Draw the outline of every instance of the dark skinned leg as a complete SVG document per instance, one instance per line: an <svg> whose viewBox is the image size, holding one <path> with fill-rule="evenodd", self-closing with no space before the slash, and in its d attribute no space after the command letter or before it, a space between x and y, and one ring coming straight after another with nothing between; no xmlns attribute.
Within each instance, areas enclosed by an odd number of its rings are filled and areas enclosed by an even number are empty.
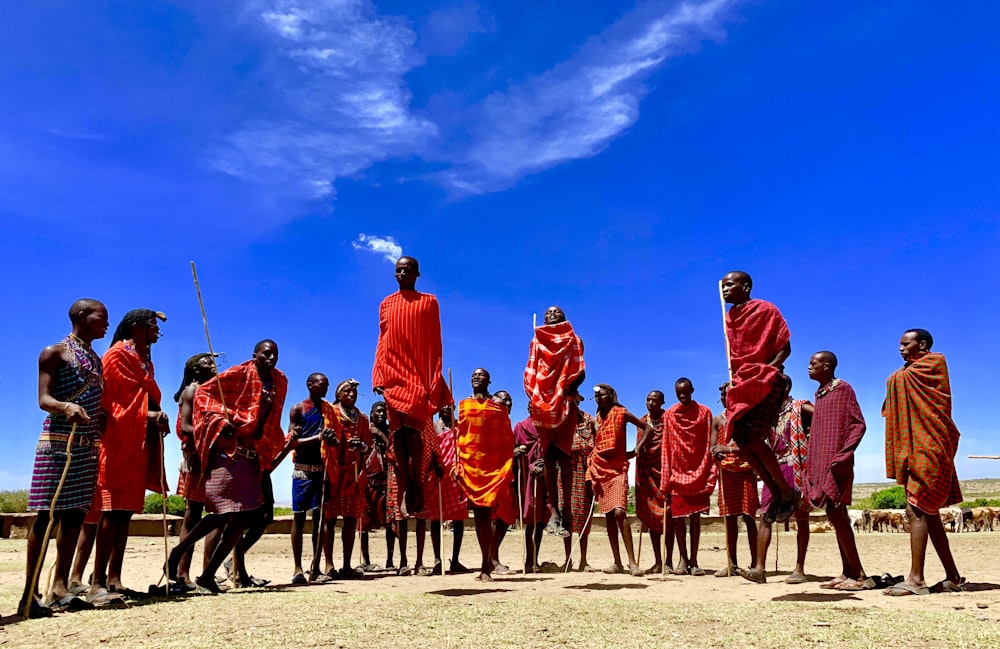
<svg viewBox="0 0 1000 649"><path fill-rule="evenodd" d="M297 575L303 572L302 563L303 533L307 512L294 512L290 536L294 565L293 575Z"/></svg>
<svg viewBox="0 0 1000 649"><path fill-rule="evenodd" d="M613 556L614 565L620 569L622 565L618 540L619 528L614 511L605 514L606 524L606 530Z"/></svg>
<svg viewBox="0 0 1000 649"><path fill-rule="evenodd" d="M397 536L394 525L391 524L386 526L385 534L386 544L386 550L387 558L385 568L394 568L394 553L397 540Z"/></svg>
<svg viewBox="0 0 1000 649"><path fill-rule="evenodd" d="M725 517L726 536L728 551L728 560L731 566L737 566L737 549L736 545L738 540L738 529L739 515L731 515Z"/></svg>
<svg viewBox="0 0 1000 649"><path fill-rule="evenodd" d="M589 532L588 534L584 534L579 537L580 553L580 564L579 568L581 571L585 569L588 564L587 557L587 552L589 536Z"/></svg>
<svg viewBox="0 0 1000 649"><path fill-rule="evenodd" d="M185 537L198 523L202 518L204 510L204 504L188 499L185 505L185 512L180 533L181 538ZM177 571L177 580L183 583L187 583L191 582L190 573L190 568L194 549L192 544L182 555L178 564Z"/></svg>
<svg viewBox="0 0 1000 649"><path fill-rule="evenodd" d="M856 580L863 576L864 572L847 510L846 505L827 505L828 518L836 533L839 546L843 555L844 565L844 575L851 579Z"/></svg>
<svg viewBox="0 0 1000 649"><path fill-rule="evenodd" d="M217 590L214 579L219 568L241 539L251 521L254 511L247 512L239 512L222 515L224 525L217 544L211 556L203 574L196 579L197 584L210 590Z"/></svg>
<svg viewBox="0 0 1000 649"><path fill-rule="evenodd" d="M484 581L491 581L492 564L491 560L492 548L493 527L491 518L492 514L489 508L476 507L473 509L477 540L481 550L481 560L480 573L477 577L477 580Z"/></svg>
<svg viewBox="0 0 1000 649"><path fill-rule="evenodd" d="M691 517L691 535L690 564L691 567L698 567L698 552L700 540L700 529L701 527L700 514L693 514Z"/></svg>
<svg viewBox="0 0 1000 649"><path fill-rule="evenodd" d="M614 510L615 522L621 534L622 539L624 543L629 563L629 571L634 574L638 572L639 567L635 560L633 538L630 525L628 523L626 510L623 508L617 508Z"/></svg>
<svg viewBox="0 0 1000 649"><path fill-rule="evenodd" d="M80 534L77 540L73 565L70 575L70 585L73 586L84 583L84 573L92 552L94 548L99 524L83 523L80 529Z"/></svg>
<svg viewBox="0 0 1000 649"><path fill-rule="evenodd" d="M416 524L416 560L414 566L415 568L419 568L423 566L423 560L427 531L426 519L417 519Z"/></svg>
<svg viewBox="0 0 1000 649"><path fill-rule="evenodd" d="M662 567L662 533L651 529L649 529L650 543L654 556L654 563L650 570L654 573L658 573Z"/></svg>
<svg viewBox="0 0 1000 649"><path fill-rule="evenodd" d="M442 525L440 521L430 521L430 533L432 545L432 550L435 560L433 565L438 566L441 562L441 549Z"/></svg>
<svg viewBox="0 0 1000 649"><path fill-rule="evenodd" d="M49 510L40 510L28 534L26 560L26 574L21 601L18 607L18 614L21 614L24 604L29 598L38 596L38 587L36 583L35 592L30 592L34 569L41 554L42 540L49 521ZM59 512L56 516L57 525L59 520ZM39 581L43 578L40 573Z"/></svg>
<svg viewBox="0 0 1000 649"><path fill-rule="evenodd" d="M399 568L409 566L407 554L407 549L409 530L409 520L402 520L398 522L398 539L400 556Z"/></svg>
<svg viewBox="0 0 1000 649"><path fill-rule="evenodd" d="M750 565L756 564L757 560L758 547L757 545L758 539L756 523L753 517L747 514L743 514L742 517L746 530L751 557L750 561Z"/></svg>
<svg viewBox="0 0 1000 649"><path fill-rule="evenodd" d="M367 566L371 565L369 550L369 532L361 532L360 536L360 540L362 556L363 565Z"/></svg>
<svg viewBox="0 0 1000 649"><path fill-rule="evenodd" d="M217 544L218 532L226 522L225 516L216 514L210 514L199 519L185 534L181 536L178 543L171 551L168 558L168 577L172 580L180 581L180 572L179 565L183 557L190 552L196 543L202 538L206 538L203 565L207 565L209 559Z"/></svg>
<svg viewBox="0 0 1000 649"><path fill-rule="evenodd" d="M533 549L534 565L540 567L539 557L540 547L544 531L544 523L538 522L533 526L534 530L533 539Z"/></svg>
<svg viewBox="0 0 1000 649"><path fill-rule="evenodd" d="M460 555L464 534L464 520L456 520L452 522L453 543L452 552L452 562L457 565L460 564Z"/></svg>
<svg viewBox="0 0 1000 649"><path fill-rule="evenodd" d="M56 536L56 547L57 553L53 576L52 595L55 600L69 594L69 573L74 555L74 551L85 515L83 510L75 509L56 512L56 524L58 528Z"/></svg>
<svg viewBox="0 0 1000 649"><path fill-rule="evenodd" d="M498 520L492 520L491 554L492 560L494 567L501 565L498 553L499 548L508 530L508 525L502 521Z"/></svg>
<svg viewBox="0 0 1000 649"><path fill-rule="evenodd" d="M686 518L683 517L673 518L673 524L676 542L679 558L678 569L686 568L690 568L691 565L687 547L687 539Z"/></svg>
<svg viewBox="0 0 1000 649"><path fill-rule="evenodd" d="M924 571L925 567L927 542L930 538L945 570L946 578L957 584L960 577L952 555L945 531L938 515L931 515L908 504L906 510L910 525L911 567L910 572L905 581L910 585L919 586L926 586Z"/></svg>
<svg viewBox="0 0 1000 649"><path fill-rule="evenodd" d="M354 517L344 517L341 535L343 555L343 570L350 570L352 566L352 558L356 535L357 519Z"/></svg>
<svg viewBox="0 0 1000 649"><path fill-rule="evenodd" d="M797 527L796 540L797 549L796 564L792 574L805 577L804 565L808 548L810 533L808 514L801 512L796 512Z"/></svg>

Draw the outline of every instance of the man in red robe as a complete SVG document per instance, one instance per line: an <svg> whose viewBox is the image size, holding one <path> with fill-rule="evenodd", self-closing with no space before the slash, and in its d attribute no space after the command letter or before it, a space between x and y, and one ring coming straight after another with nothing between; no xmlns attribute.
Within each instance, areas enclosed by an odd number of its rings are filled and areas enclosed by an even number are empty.
<svg viewBox="0 0 1000 649"><path fill-rule="evenodd" d="M886 475L905 487L911 540L911 565L909 574L904 581L885 591L886 595L905 595L964 590L965 580L959 575L939 513L941 508L960 502L962 498L954 463L960 434L952 418L952 398L947 365L943 354L930 352L934 339L926 329L910 329L900 339L900 352L905 365L889 377L883 411L886 429ZM924 579L926 547L929 538L947 573L944 580L928 588Z"/></svg>
<svg viewBox="0 0 1000 649"><path fill-rule="evenodd" d="M664 415L667 446L664 451L661 490L670 494L671 515L680 559L672 574L688 574L699 576L706 574L698 565L697 556L700 538L700 515L709 511L709 500L716 482L716 469L710 453L710 443L712 416L710 409L693 400L694 387L690 379L683 377L675 381L675 392L678 402L669 408ZM685 519L691 517L691 554L688 554L686 538L687 534Z"/></svg>
<svg viewBox="0 0 1000 649"><path fill-rule="evenodd" d="M381 302L379 313L380 329L372 375L373 390L384 397L393 434L398 505L404 516L414 515L424 508L423 482L439 444L432 420L434 415L452 402L452 396L442 375L442 348L439 306L435 296L416 291L415 286L420 273L418 260L404 256L397 261L394 273L400 289Z"/></svg>
<svg viewBox="0 0 1000 649"><path fill-rule="evenodd" d="M126 314L114 333L112 344L102 358L104 374L103 408L107 416L107 427L102 438L97 485L94 495L94 505L88 515L89 522L96 522L95 515L101 515L96 540L94 576L91 586L91 599L97 603L105 601L102 589L113 593L125 591L121 581L121 573L131 516L142 511L146 489L163 493L161 437L169 433L169 419L160 407L161 392L154 378L151 348L159 339L159 320L167 320L163 314L147 309L136 309Z"/></svg>
<svg viewBox="0 0 1000 649"><path fill-rule="evenodd" d="M649 532L654 555L654 563L644 574L658 574L662 571L663 563L661 540L664 530L665 512L670 508L661 489L664 445L664 408L665 396L660 390L652 390L646 397L647 414L641 419L652 427L652 431L642 446L638 446L637 435L635 501L636 515ZM665 539L667 565L672 569L672 558L674 541L672 525L667 531Z"/></svg>
<svg viewBox="0 0 1000 649"><path fill-rule="evenodd" d="M561 308L553 305L547 309L542 326L535 329L524 374L524 387L529 400L529 414L538 432L544 467L546 497L551 517L546 527L547 532L566 538L571 534L561 522L565 512L569 512L572 474L571 455L579 400L578 390L585 377L585 366L582 341L575 333ZM561 487L563 497L561 503L558 496ZM559 475L562 479L561 486L557 479Z"/></svg>
<svg viewBox="0 0 1000 649"><path fill-rule="evenodd" d="M786 480L774 453L765 443L779 416L786 385L781 373L784 362L791 353L789 328L779 310L769 302L749 298L753 283L750 275L742 271L734 271L726 274L721 281L724 300L732 306L724 318L729 344L730 375L733 383L727 393L727 437L735 442L744 453L747 461L776 497L764 516L766 520L783 522L791 516L801 497Z"/></svg>
<svg viewBox="0 0 1000 649"><path fill-rule="evenodd" d="M186 548L215 529L222 529L218 543L202 573L194 582L210 592L220 592L215 580L215 573L265 506L265 484L269 484L269 473L291 449L281 429L280 420L288 385L286 375L275 368L278 358L278 346L273 340L261 340L255 347L252 359L229 369L202 384L196 391L194 409L194 437L201 464L205 469L205 508L211 515L201 520L171 552L168 562L168 576L175 579L177 563ZM241 564L233 568L242 573Z"/></svg>

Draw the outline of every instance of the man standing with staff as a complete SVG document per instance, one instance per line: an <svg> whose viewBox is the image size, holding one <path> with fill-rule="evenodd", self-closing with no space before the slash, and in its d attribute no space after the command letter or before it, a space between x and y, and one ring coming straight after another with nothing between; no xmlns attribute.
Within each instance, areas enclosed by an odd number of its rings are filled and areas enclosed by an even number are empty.
<svg viewBox="0 0 1000 649"><path fill-rule="evenodd" d="M746 459L775 497L770 508L764 514L765 520L783 522L789 518L797 506L801 497L786 480L774 453L765 442L778 418L785 392L785 383L781 373L784 362L791 354L790 333L787 324L776 306L768 302L749 297L753 284L749 274L742 271L731 271L720 280L720 293L724 302L733 305L724 316L731 384L727 394L727 437L733 440L745 454Z"/></svg>

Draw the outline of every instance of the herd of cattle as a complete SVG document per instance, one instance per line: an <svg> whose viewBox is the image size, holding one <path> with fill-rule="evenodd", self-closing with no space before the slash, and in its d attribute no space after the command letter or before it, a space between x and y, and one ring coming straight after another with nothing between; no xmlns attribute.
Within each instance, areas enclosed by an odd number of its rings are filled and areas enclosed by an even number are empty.
<svg viewBox="0 0 1000 649"><path fill-rule="evenodd" d="M940 510L940 516L947 530L956 533L975 531L993 531L995 527L1000 528L1000 507L980 507L968 508L948 507ZM909 532L909 524L904 509L878 509L876 510L848 510L856 532Z"/></svg>

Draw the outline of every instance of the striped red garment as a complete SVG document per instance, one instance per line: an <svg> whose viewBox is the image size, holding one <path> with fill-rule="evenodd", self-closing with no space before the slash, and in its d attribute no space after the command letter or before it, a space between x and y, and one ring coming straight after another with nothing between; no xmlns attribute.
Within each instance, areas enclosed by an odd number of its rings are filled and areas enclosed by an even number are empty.
<svg viewBox="0 0 1000 649"><path fill-rule="evenodd" d="M367 479L362 451L350 448L350 439L358 439L368 447L372 447L372 438L368 417L356 408L352 417L339 403L331 405L328 416L324 401L324 425L336 431L337 444L331 445L324 441L320 444L330 486L330 497L324 512L328 519L340 516L358 518L362 516L365 503L364 490Z"/></svg>
<svg viewBox="0 0 1000 649"><path fill-rule="evenodd" d="M731 439L734 424L755 406L767 398L779 373L778 369L768 365L790 341L790 332L785 320L776 306L766 301L754 299L732 307L725 316L730 349L730 363L733 384L727 392L728 435Z"/></svg>
<svg viewBox="0 0 1000 649"><path fill-rule="evenodd" d="M383 396L389 409L404 414L418 422L428 421L445 406L452 403L452 395L442 375L442 345L439 306L435 296L410 290L401 290L385 298L381 303L379 313L380 331L372 374L372 385L384 388ZM392 421L394 428L407 422Z"/></svg>
<svg viewBox="0 0 1000 649"><path fill-rule="evenodd" d="M710 409L692 400L688 405L675 404L664 413L665 425L665 448L661 482L661 490L672 495L693 496L709 494L713 491L716 480L716 465L709 453L712 415Z"/></svg>
<svg viewBox="0 0 1000 649"><path fill-rule="evenodd" d="M565 394L585 371L582 341L575 333L569 321L564 322L536 327L534 337L529 348L529 357L524 373L524 388L529 400L529 409L531 418L539 429L552 429L564 422L571 413L572 399Z"/></svg>
<svg viewBox="0 0 1000 649"><path fill-rule="evenodd" d="M648 529L657 532L662 532L662 521L665 502L661 489L662 469L663 437L664 423L662 418L658 421L651 421L648 413L641 418L652 425L653 430L640 451L636 454L636 469L635 492L636 515Z"/></svg>

